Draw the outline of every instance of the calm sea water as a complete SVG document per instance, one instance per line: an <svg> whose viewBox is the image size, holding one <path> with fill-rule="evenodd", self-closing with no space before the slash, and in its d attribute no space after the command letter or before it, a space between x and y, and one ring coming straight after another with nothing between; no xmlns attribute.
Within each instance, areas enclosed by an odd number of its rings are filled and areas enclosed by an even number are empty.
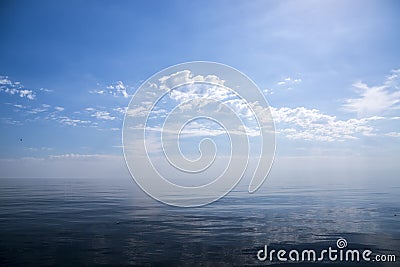
<svg viewBox="0 0 400 267"><path fill-rule="evenodd" d="M398 266L400 261L400 186L351 186L338 184L321 186L277 184L265 184L259 193L250 195L238 189L219 201L201 208L175 208L157 202L140 192L130 179L0 179L0 266L43 266L50 265L73 266L82 265L193 266L268 265L276 262L258 262L256 252L265 245L290 248L310 248L317 249L335 245L339 237L346 238L350 248L372 249L376 253L397 254L397 263L388 263L380 266Z"/></svg>

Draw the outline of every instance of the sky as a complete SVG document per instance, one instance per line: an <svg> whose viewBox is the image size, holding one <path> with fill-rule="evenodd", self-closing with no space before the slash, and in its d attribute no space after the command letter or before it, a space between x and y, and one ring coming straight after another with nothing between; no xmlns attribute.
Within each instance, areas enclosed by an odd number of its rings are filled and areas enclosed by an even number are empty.
<svg viewBox="0 0 400 267"><path fill-rule="evenodd" d="M1 43L0 48L0 177L72 177L127 175L124 167L121 136L124 114L133 95L143 82L162 69L187 61L210 61L226 64L244 73L256 83L270 105L276 128L276 168L284 174L288 164L294 169L306 167L310 170L330 170L333 164L347 173L351 167L363 172L384 171L393 176L399 171L398 163L400 152L400 22L398 1L366 1L104 1L2 1L0 8Z"/></svg>

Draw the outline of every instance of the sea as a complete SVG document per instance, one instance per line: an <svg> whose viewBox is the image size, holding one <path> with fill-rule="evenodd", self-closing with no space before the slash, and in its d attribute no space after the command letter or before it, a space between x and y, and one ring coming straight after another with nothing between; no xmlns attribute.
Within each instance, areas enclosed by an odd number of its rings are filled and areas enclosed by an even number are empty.
<svg viewBox="0 0 400 267"><path fill-rule="evenodd" d="M240 186L218 201L202 207L192 208L173 207L156 201L141 191L132 179L126 177L105 179L53 178L0 178L0 266L296 266L400 266L400 186L375 179L375 183L363 182L341 182L317 183L313 181L303 182L271 182L267 180L259 191L253 194L247 193L246 188ZM312 249L318 251L331 247L337 249L337 239L346 240L346 249L371 250L373 255L394 255L396 261L345 261L325 259L318 261L279 261L276 256L272 259L260 260L256 255L264 248L287 251L286 259L290 250Z"/></svg>

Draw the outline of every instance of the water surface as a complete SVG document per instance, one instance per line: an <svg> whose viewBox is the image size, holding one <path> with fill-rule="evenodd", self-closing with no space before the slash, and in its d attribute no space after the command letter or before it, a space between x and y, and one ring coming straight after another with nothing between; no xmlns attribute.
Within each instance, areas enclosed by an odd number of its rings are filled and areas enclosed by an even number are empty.
<svg viewBox="0 0 400 267"><path fill-rule="evenodd" d="M351 248L370 249L377 253L395 253L399 263L400 233L400 188L395 186L351 186L338 184L321 186L277 184L268 184L257 194L250 195L238 188L226 197L208 206L197 208L174 208L155 201L139 191L130 179L0 179L0 262L2 266L53 265L71 266L82 265L135 265L139 266L154 265L164 266L261 265L272 264L268 262L258 262L256 252L265 245L290 248L326 248L334 245L339 237L346 238ZM387 266L396 266L396 263L387 263Z"/></svg>

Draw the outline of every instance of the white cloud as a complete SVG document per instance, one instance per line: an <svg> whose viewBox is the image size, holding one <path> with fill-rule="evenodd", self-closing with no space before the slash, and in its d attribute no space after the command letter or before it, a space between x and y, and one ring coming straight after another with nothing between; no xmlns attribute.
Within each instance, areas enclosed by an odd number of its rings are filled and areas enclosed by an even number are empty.
<svg viewBox="0 0 400 267"><path fill-rule="evenodd" d="M26 148L25 149L25 150L37 152L35 151L51 151L54 149L50 147L28 147Z"/></svg>
<svg viewBox="0 0 400 267"><path fill-rule="evenodd" d="M213 136L218 136L228 134L228 135L233 134L240 135L244 134L249 137L253 137L260 136L260 130L258 127L254 127L250 128L245 125L240 125L235 129L231 130L228 132L222 127L214 122L206 120L202 120L201 122L197 121L192 121L185 126L179 134L179 138L185 138ZM182 126L181 122L177 122L176 125L169 125L163 128L160 125L156 126L150 126L146 127L146 131L164 133L169 133L173 135L177 134L176 129Z"/></svg>
<svg viewBox="0 0 400 267"><path fill-rule="evenodd" d="M400 138L400 132L388 132L390 133L386 133L385 135L391 137Z"/></svg>
<svg viewBox="0 0 400 267"><path fill-rule="evenodd" d="M47 108L34 108L28 111L27 112L31 114L37 114L42 113L48 110Z"/></svg>
<svg viewBox="0 0 400 267"><path fill-rule="evenodd" d="M303 81L299 78L294 78L288 77L286 78L281 81L277 82L277 85L280 86L288 86L290 87L297 84L301 83Z"/></svg>
<svg viewBox="0 0 400 267"><path fill-rule="evenodd" d="M18 104L14 104L13 106L21 109L25 109L26 107L26 106Z"/></svg>
<svg viewBox="0 0 400 267"><path fill-rule="evenodd" d="M378 86L373 86L371 87L364 83L360 81L353 84L353 86L359 94L359 98L351 98L346 100L343 106L344 110L357 113L361 117L366 116L377 115L389 110L399 109L400 97L399 79L400 77L400 69L396 70L393 70L382 85Z"/></svg>
<svg viewBox="0 0 400 267"><path fill-rule="evenodd" d="M2 117L1 119L0 117L0 122L5 124L14 125L22 125L22 122L14 119L12 118L6 117Z"/></svg>
<svg viewBox="0 0 400 267"><path fill-rule="evenodd" d="M9 94L14 95L18 95L22 98L24 98L24 97L30 100L31 100L35 99L36 95L32 90L23 89L9 88L4 88L6 89L0 88L0 91L2 91Z"/></svg>
<svg viewBox="0 0 400 267"><path fill-rule="evenodd" d="M204 123L190 122L192 123L186 125L184 129L179 133L179 137L182 138L187 138L209 136L216 136L226 134L225 130L220 128L217 128L213 125L208 124L203 122ZM166 133L170 133L173 135L177 134L175 130L171 131L167 128L163 128L159 126L155 127L146 127L146 131L150 131Z"/></svg>
<svg viewBox="0 0 400 267"><path fill-rule="evenodd" d="M8 78L7 76L0 76L0 85L12 85L12 83Z"/></svg>
<svg viewBox="0 0 400 267"><path fill-rule="evenodd" d="M62 117L55 118L56 120L62 124L68 125L70 126L87 125L91 123L91 121L86 120L74 119L64 116L60 116Z"/></svg>
<svg viewBox="0 0 400 267"><path fill-rule="evenodd" d="M169 92L168 96L172 100L178 102L180 111L203 108L208 104L217 101L233 110L238 115L242 118L248 117L246 118L254 117L247 103L234 94L235 90L229 88L224 85L226 82L215 75L210 75L204 76L200 75L194 76L190 70L184 70L172 74L168 76L165 76L159 79L159 84L153 84L150 86ZM182 86L177 90L170 90L181 84L186 84L186 86ZM161 113L166 113L163 109Z"/></svg>
<svg viewBox="0 0 400 267"><path fill-rule="evenodd" d="M107 86L106 87L105 89L97 89L89 91L90 93L95 94L103 95L107 94L112 95L115 97L117 97L121 96L125 98L127 98L130 96L127 92L128 88L122 81L118 81L114 83Z"/></svg>
<svg viewBox="0 0 400 267"><path fill-rule="evenodd" d="M130 97L129 96L126 90L127 88L122 81L117 81L115 84L107 86L107 88L112 95L117 96L121 95L126 98Z"/></svg>
<svg viewBox="0 0 400 267"><path fill-rule="evenodd" d="M252 112L247 103L240 99L233 99L225 101L223 103L231 108L235 113L235 114L239 114L243 117L245 117L249 118L254 116Z"/></svg>
<svg viewBox="0 0 400 267"><path fill-rule="evenodd" d="M23 85L19 82L14 82L10 80L7 76L0 76L0 92L4 92L11 95L16 95L22 98L26 98L30 100L34 100L36 97L36 93L32 90L25 89Z"/></svg>
<svg viewBox="0 0 400 267"><path fill-rule="evenodd" d="M54 91L46 88L39 88L39 91L46 92L47 93L52 92Z"/></svg>
<svg viewBox="0 0 400 267"><path fill-rule="evenodd" d="M96 94L98 94L102 95L106 93L106 91L102 90L93 90L88 92Z"/></svg>
<svg viewBox="0 0 400 267"><path fill-rule="evenodd" d="M159 87L161 90L165 90L167 91L174 88L175 86L183 84L197 83L200 82L210 83L218 85L224 85L225 81L219 78L218 76L214 75L210 75L204 76L200 75L194 76L191 72L190 70L184 70L172 74L168 76L165 76L159 79Z"/></svg>
<svg viewBox="0 0 400 267"><path fill-rule="evenodd" d="M161 117L165 117L171 109L171 106L179 108L174 109L175 121L179 124L188 119L192 110L195 110L197 115L209 116L213 117L212 114L218 113L217 117L229 124L229 121L235 121L229 119L230 114L235 113L242 121L243 125L236 125L230 128L232 134L243 134L243 128L249 136L260 136L260 129L253 129L257 124L251 108L255 109L259 103L249 104L235 94L233 90L224 86L225 81L214 75L209 75L205 76L199 75L195 76L188 70L184 70L172 74L168 76L164 76L154 83L148 84L151 89L149 92L159 90L166 95L152 110L153 102L149 101L144 101L131 107L127 112L127 116L141 117L146 116L151 110L150 119L157 119ZM214 123L210 125L204 122L200 123L190 122L181 134L181 137L210 136L218 136L226 133ZM147 125L146 130L159 132L160 131L166 132L168 129L161 129L157 120L153 120ZM155 99L154 95L149 95L149 98ZM179 85L179 89L174 89Z"/></svg>
<svg viewBox="0 0 400 267"><path fill-rule="evenodd" d="M266 88L266 89L263 90L264 95L270 95L274 94L274 91L271 89Z"/></svg>
<svg viewBox="0 0 400 267"><path fill-rule="evenodd" d="M48 156L49 159L94 159L105 158L109 158L110 156L111 155L93 154L81 154L69 153L69 154L51 155Z"/></svg>
<svg viewBox="0 0 400 267"><path fill-rule="evenodd" d="M219 101L226 104L231 106L234 102L236 105L238 101L243 102L239 99L230 91L222 87L209 85L205 86L199 85L186 85L188 86L182 87L178 90L174 90L170 91L169 96L171 100L178 102L178 104L181 104L180 109L185 110L197 108L201 108L212 102ZM231 100L232 102L227 103ZM238 107L238 105L235 106Z"/></svg>
<svg viewBox="0 0 400 267"><path fill-rule="evenodd" d="M127 115L133 117L143 117L147 115L149 111L149 108L144 106L140 106L138 107L129 109L127 112Z"/></svg>
<svg viewBox="0 0 400 267"><path fill-rule="evenodd" d="M393 86L399 89L399 83L400 73L400 69L396 69L391 71L391 74L386 77L385 85L389 86Z"/></svg>
<svg viewBox="0 0 400 267"><path fill-rule="evenodd" d="M117 118L113 116L107 111L103 111L95 109L96 108L89 107L84 109L92 114L90 116L97 118L95 119L108 120L114 120Z"/></svg>
<svg viewBox="0 0 400 267"><path fill-rule="evenodd" d="M377 116L359 119L340 120L333 116L324 114L316 109L308 109L304 107L291 108L285 107L280 108L270 108L277 126L277 133L283 134L286 138L293 139L313 140L322 141L328 141L328 142L349 140L358 138L358 135L367 136L372 136L376 135L376 131L370 122L385 119L382 117L377 117Z"/></svg>
<svg viewBox="0 0 400 267"><path fill-rule="evenodd" d="M117 118L115 117L110 115L110 113L106 111L96 111L92 116L98 119L107 120L114 120Z"/></svg>
<svg viewBox="0 0 400 267"><path fill-rule="evenodd" d="M35 99L36 96L34 92L31 90L23 89L25 90L20 90L19 93L18 93L21 98L25 97L31 100Z"/></svg>
<svg viewBox="0 0 400 267"><path fill-rule="evenodd" d="M54 107L54 109L58 111L60 112L65 110L64 109L64 108L59 106Z"/></svg>
<svg viewBox="0 0 400 267"><path fill-rule="evenodd" d="M47 111L48 111L51 106L52 105L45 104L43 104L38 107L34 108L28 107L31 109L27 110L27 113L32 114L36 114L43 113Z"/></svg>
<svg viewBox="0 0 400 267"><path fill-rule="evenodd" d="M127 107L117 107L119 108L114 108L113 110L120 113L125 114L127 110Z"/></svg>
<svg viewBox="0 0 400 267"><path fill-rule="evenodd" d="M162 90L168 91L177 86L183 84L187 84L187 86L182 87L177 90L173 90L169 92L169 97L174 100L181 103L187 101L198 98L210 98L221 101L225 99L233 97L234 95L233 93L224 87L218 85L223 85L225 82L214 75L211 77L208 76L204 77L200 75L194 77L189 71L182 71L171 75L172 76L165 76L160 79L160 83L159 88ZM197 83L196 85L192 85L196 82L211 82L217 85L209 85L211 84L204 85Z"/></svg>

